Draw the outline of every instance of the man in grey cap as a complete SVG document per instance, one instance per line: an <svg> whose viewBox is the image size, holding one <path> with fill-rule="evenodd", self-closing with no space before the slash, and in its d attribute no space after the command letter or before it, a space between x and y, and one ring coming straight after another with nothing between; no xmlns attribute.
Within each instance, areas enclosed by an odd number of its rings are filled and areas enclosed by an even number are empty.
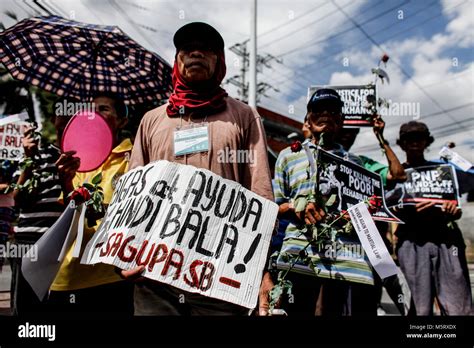
<svg viewBox="0 0 474 348"><path fill-rule="evenodd" d="M260 116L256 111L247 105L228 96L226 92L220 85L226 73L224 50L224 42L220 34L210 25L198 22L187 24L178 30L174 37L176 53L173 71L173 91L168 103L149 112L144 116L139 127L130 161L130 170L160 159L207 169L225 178L238 182L246 188L268 199L273 200L270 171L267 156L266 139ZM165 284L146 279L136 283L135 294L135 315L236 315L248 313L245 308L223 301L184 291ZM200 151L176 152L174 133L189 126L203 127L208 146ZM227 148L231 151L248 151L253 162L240 163L227 159L223 161L219 153ZM264 315L268 306L268 293L273 285L269 274L265 273L262 281L259 312ZM121 271L122 277L131 278L139 276L143 268L138 268L131 270Z"/></svg>
<svg viewBox="0 0 474 348"><path fill-rule="evenodd" d="M470 315L472 304L470 282L465 253L465 246L462 234L455 221L460 218L462 213L454 202L445 202L441 208L435 207L435 201L426 201L412 206L404 206L397 214L406 224L399 225L396 233L398 237L397 253L399 262L412 294L412 302L409 315L432 315L434 301L436 297L442 315ZM427 161L424 156L425 151L434 140L425 124L420 122L412 121L402 125L400 129L398 144L406 154L407 161L402 165L406 168L414 168L433 165L438 167L439 163Z"/></svg>

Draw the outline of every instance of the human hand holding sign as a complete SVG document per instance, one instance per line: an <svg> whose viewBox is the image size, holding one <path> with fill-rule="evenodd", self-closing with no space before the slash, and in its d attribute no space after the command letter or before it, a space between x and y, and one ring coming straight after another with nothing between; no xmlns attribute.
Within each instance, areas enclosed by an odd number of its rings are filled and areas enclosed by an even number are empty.
<svg viewBox="0 0 474 348"><path fill-rule="evenodd" d="M74 189L72 183L72 181L80 165L80 159L77 157L73 157L76 151L69 151L61 154L60 158L55 162L58 172L59 176L63 186L63 190L66 196Z"/></svg>
<svg viewBox="0 0 474 348"><path fill-rule="evenodd" d="M461 209L457 207L457 203L455 202L444 202L441 208L442 213L443 212L449 217L456 220L460 218L462 214L462 210ZM417 214L421 212L425 212L429 209L435 206L436 203L433 201L424 201L426 202L417 203L415 206Z"/></svg>
<svg viewBox="0 0 474 348"><path fill-rule="evenodd" d="M302 221L303 221L307 224L315 224L323 220L323 219L326 214L323 209L318 206L314 203L312 202L308 202L304 210L299 212L296 212L297 217Z"/></svg>
<svg viewBox="0 0 474 348"><path fill-rule="evenodd" d="M416 204L415 207L417 213L425 212L429 209L433 207L434 207L435 203L434 201L425 201Z"/></svg>
<svg viewBox="0 0 474 348"><path fill-rule="evenodd" d="M376 135L377 136L381 136L383 139L383 133L385 125L385 123L380 115L377 115L373 120L373 130Z"/></svg>
<svg viewBox="0 0 474 348"><path fill-rule="evenodd" d="M258 315L261 316L265 316L269 315L270 304L269 303L269 295L274 286L274 284L272 280L269 272L265 272L262 281L260 288L259 294L258 309Z"/></svg>
<svg viewBox="0 0 474 348"><path fill-rule="evenodd" d="M461 209L457 207L457 203L455 202L449 201L451 202L444 202L442 207L441 208L442 211L447 215L455 220L461 218L462 214L462 210Z"/></svg>
<svg viewBox="0 0 474 348"><path fill-rule="evenodd" d="M143 271L145 270L145 266L143 264L142 266L138 266L134 268L127 270L123 270L119 268L116 268L116 273L122 278L131 281L141 281L145 278L142 275Z"/></svg>
<svg viewBox="0 0 474 348"><path fill-rule="evenodd" d="M24 151L26 157L31 157L38 153L38 148L39 138L36 138L34 133L36 128L31 125L30 125L28 126L27 126L22 139L22 144Z"/></svg>

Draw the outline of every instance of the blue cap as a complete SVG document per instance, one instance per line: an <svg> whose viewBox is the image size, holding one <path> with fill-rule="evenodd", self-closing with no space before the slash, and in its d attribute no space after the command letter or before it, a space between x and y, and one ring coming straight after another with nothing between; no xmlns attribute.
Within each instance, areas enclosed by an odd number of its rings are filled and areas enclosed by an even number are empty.
<svg viewBox="0 0 474 348"><path fill-rule="evenodd" d="M316 110L319 106L324 105L333 105L337 106L341 108L344 104L336 90L327 88L323 88L317 90L311 97L308 103L307 108L312 111Z"/></svg>

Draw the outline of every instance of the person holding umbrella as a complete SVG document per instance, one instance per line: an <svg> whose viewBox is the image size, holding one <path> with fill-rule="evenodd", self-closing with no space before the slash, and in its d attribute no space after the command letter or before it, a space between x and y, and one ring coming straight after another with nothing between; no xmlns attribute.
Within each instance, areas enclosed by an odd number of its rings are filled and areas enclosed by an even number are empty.
<svg viewBox="0 0 474 348"><path fill-rule="evenodd" d="M173 71L173 92L167 104L148 112L141 121L132 153L130 169L158 160L165 160L207 169L223 177L240 183L246 188L268 199L273 201L270 170L267 157L266 140L260 116L254 109L228 96L225 90L219 87L226 73L224 54L224 40L215 28L205 23L195 22L184 26L175 33L174 38L176 53ZM249 310L233 304L177 289L171 286L147 279L143 280L135 284L135 315L245 315ZM189 126L201 127L206 135L209 146L200 152L175 154L174 133ZM219 160L218 151L226 147L235 150L245 150L253 153L254 163L235 163ZM262 281L259 312L266 315L268 306L268 293L273 285L267 272ZM133 278L140 277L143 267L121 271L122 277ZM180 301L183 295L185 301Z"/></svg>

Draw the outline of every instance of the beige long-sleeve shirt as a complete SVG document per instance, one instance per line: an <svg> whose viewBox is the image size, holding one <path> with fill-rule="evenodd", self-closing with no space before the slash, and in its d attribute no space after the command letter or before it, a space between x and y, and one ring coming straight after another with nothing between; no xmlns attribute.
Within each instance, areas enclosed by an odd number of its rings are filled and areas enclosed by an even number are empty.
<svg viewBox="0 0 474 348"><path fill-rule="evenodd" d="M263 197L273 201L271 178L267 155L266 138L261 119L256 111L245 104L230 97L226 97L227 106L224 111L205 117L188 120L189 116L179 117L169 117L166 112L167 104L150 111L144 116L140 124L134 145L130 161L130 169L159 160L166 160L182 164L192 165L198 168L207 169L225 178L238 182L244 187ZM210 143L208 152L194 153L176 157L174 153L174 131L179 126L184 126L192 123L197 124L208 122Z"/></svg>

